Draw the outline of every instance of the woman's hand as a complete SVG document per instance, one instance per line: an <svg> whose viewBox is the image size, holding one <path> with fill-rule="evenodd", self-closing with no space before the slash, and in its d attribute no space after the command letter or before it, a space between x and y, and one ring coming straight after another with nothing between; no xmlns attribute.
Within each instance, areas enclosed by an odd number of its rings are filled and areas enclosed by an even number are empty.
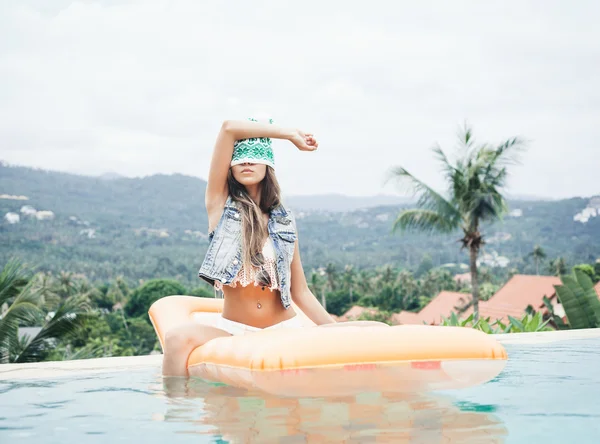
<svg viewBox="0 0 600 444"><path fill-rule="evenodd" d="M301 151L315 151L318 147L318 143L313 134L307 133L300 130L295 130L289 140Z"/></svg>

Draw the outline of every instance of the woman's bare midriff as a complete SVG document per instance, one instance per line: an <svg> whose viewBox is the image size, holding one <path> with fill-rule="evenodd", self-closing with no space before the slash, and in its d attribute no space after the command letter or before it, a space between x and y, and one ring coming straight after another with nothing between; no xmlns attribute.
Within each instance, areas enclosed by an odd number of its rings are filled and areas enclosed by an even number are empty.
<svg viewBox="0 0 600 444"><path fill-rule="evenodd" d="M292 307L285 309L282 304L279 290L272 291L267 287L264 288L259 286L249 285L245 287L240 286L236 287L223 286L224 298L224 303L222 316L226 319L259 328L265 328L292 318L297 315Z"/></svg>

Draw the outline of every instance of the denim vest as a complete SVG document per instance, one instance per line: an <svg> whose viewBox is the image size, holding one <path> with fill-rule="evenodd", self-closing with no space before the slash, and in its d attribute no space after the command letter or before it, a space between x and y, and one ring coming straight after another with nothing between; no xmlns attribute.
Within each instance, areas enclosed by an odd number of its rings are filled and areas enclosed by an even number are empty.
<svg viewBox="0 0 600 444"><path fill-rule="evenodd" d="M216 279L224 285L231 284L242 267L242 239L241 216L240 212L230 195L227 200L221 217L217 226L209 235L209 246L198 274L198 276L213 285ZM291 304L290 282L291 278L291 264L297 237L295 220L291 211L280 205L270 212L268 223L268 232L274 246L279 287L283 306L287 309Z"/></svg>

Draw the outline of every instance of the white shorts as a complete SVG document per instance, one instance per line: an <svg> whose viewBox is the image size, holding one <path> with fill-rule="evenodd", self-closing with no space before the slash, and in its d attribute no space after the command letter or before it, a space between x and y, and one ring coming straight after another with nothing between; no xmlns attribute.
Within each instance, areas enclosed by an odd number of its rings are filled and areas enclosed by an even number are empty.
<svg viewBox="0 0 600 444"><path fill-rule="evenodd" d="M252 332L263 330L263 329L226 319L220 316L217 322L216 327L233 335L243 335ZM296 315L295 317L281 322L265 328L264 330L287 328L302 328L304 326L300 318Z"/></svg>

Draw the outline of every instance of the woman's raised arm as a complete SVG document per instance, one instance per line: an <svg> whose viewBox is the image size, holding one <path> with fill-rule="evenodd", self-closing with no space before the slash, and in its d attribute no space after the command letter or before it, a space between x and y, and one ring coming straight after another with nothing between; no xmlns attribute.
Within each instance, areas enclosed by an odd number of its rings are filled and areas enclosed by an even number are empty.
<svg viewBox="0 0 600 444"><path fill-rule="evenodd" d="M227 184L227 177L233 152L235 140L259 137L265 137L289 140L299 149L305 151L312 151L317 149L318 145L312 134L305 133L297 129L285 128L272 124L246 120L226 120L222 125L216 141L210 167L205 198L205 204L209 214L212 209L222 207L226 201L228 193Z"/></svg>

